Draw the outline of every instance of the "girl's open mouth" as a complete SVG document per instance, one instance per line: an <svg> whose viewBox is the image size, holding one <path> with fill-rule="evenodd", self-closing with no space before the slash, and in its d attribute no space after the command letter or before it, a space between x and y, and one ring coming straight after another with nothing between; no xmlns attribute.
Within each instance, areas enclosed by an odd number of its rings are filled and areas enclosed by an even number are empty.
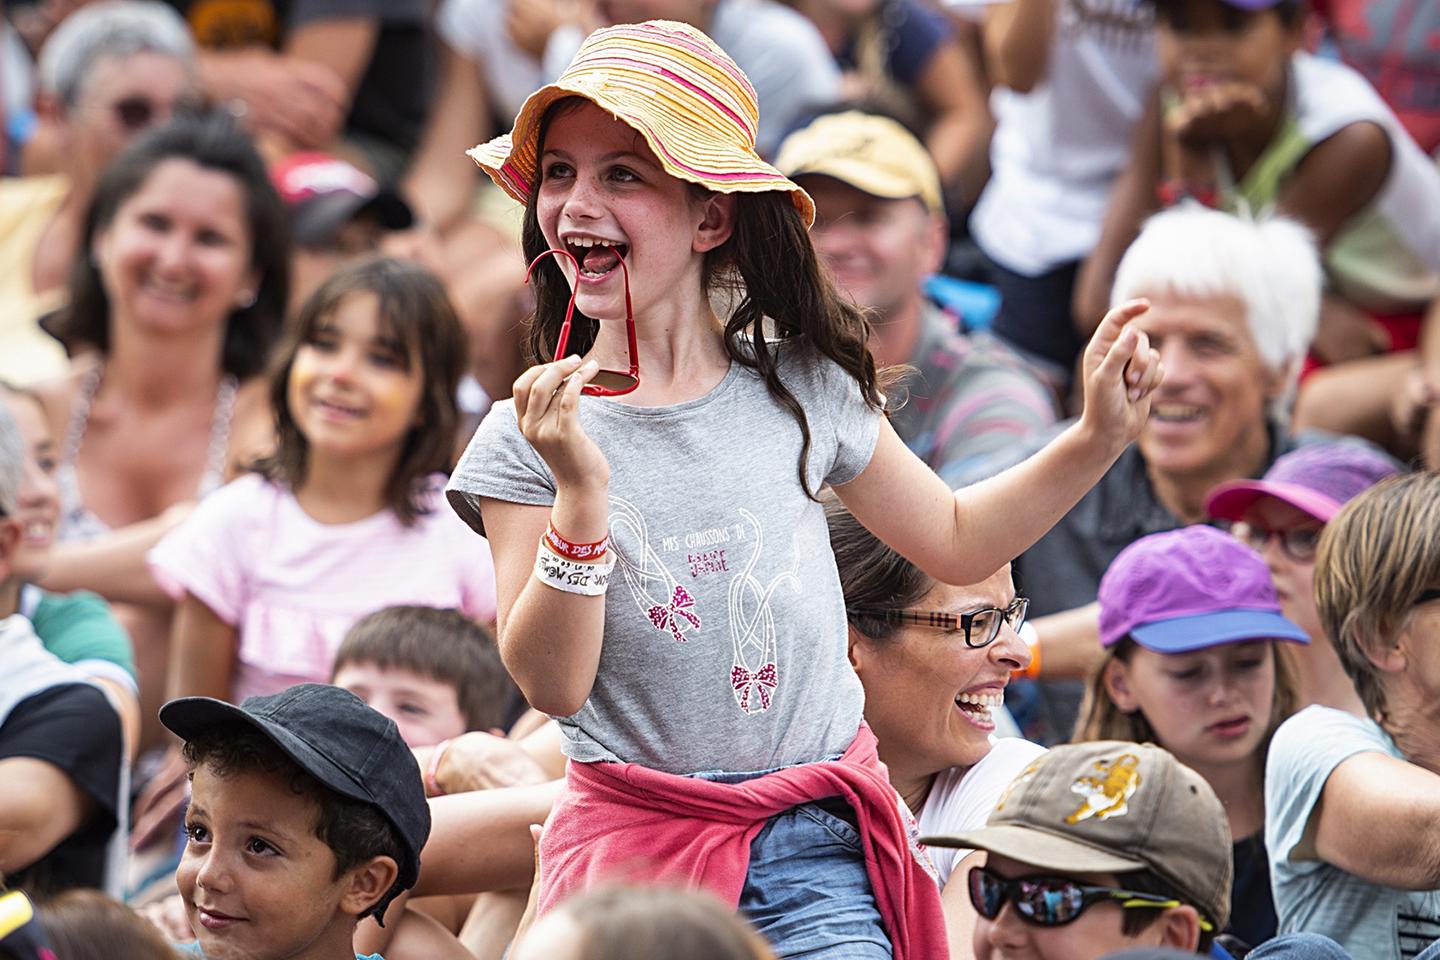
<svg viewBox="0 0 1440 960"><path fill-rule="evenodd" d="M628 253L628 244L587 238L573 237L565 241L565 249L575 257L580 266L580 275L582 279L593 282L602 280L609 276L619 265L620 260Z"/></svg>

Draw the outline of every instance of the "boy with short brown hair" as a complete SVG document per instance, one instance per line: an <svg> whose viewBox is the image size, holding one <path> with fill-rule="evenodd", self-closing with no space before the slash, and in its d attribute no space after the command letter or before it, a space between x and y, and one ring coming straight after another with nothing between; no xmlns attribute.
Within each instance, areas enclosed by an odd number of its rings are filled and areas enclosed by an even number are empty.
<svg viewBox="0 0 1440 960"><path fill-rule="evenodd" d="M184 753L191 772L192 798L185 824L187 843L176 878L197 942L182 949L213 960L242 956L256 960L352 960L354 928L362 917L373 915L381 922L388 903L417 882L420 854L430 831L430 815L418 766L394 724L343 689L323 684L301 684L271 696L249 698L239 707L206 697L181 698L163 706L161 723L186 741Z"/></svg>

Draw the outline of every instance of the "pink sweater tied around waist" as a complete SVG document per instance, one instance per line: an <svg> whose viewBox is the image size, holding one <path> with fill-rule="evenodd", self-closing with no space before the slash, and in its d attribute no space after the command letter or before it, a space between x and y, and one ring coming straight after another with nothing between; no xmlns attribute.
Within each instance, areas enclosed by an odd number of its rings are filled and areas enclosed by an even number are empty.
<svg viewBox="0 0 1440 960"><path fill-rule="evenodd" d="M895 960L929 960L949 954L937 883L924 853L912 840L907 816L878 756L876 737L864 725L841 759L791 767L734 785L670 774L629 763L569 763L566 788L549 819L541 843L541 913L574 894L606 882L660 882L705 889L729 904L737 904L748 871L751 842L769 819L793 807L824 798L841 797L854 811L868 872L882 919L892 942Z"/></svg>

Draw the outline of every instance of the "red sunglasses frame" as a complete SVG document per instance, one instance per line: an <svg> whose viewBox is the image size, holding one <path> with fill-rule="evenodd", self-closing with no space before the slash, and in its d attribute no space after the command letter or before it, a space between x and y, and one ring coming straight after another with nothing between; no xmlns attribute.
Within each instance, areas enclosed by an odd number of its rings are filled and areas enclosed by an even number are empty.
<svg viewBox="0 0 1440 960"><path fill-rule="evenodd" d="M617 396L627 394L635 390L639 384L638 349L628 277L628 267L618 251L611 247L621 265L624 282L629 363L629 371L600 369L591 382L582 388L582 394L594 396ZM525 281L528 284L537 265L547 256L558 255L566 257L575 269L577 278L573 285L564 320L557 339L554 361L560 361L566 354L578 290L580 265L575 256L565 249L551 248L538 255L528 266ZM606 385L601 378L620 384L615 386Z"/></svg>

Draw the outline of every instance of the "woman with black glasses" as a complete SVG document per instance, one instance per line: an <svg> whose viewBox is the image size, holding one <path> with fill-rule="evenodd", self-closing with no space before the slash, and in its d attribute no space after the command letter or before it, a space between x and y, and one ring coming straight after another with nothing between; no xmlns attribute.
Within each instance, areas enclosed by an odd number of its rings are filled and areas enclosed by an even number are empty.
<svg viewBox="0 0 1440 960"><path fill-rule="evenodd" d="M1018 635L1029 601L1016 595L1008 564L980 584L958 586L936 582L868 532L833 496L825 495L829 533L846 604L851 662L865 689L865 719L875 734L892 783L917 821L921 833L948 833L982 826L1010 780L1045 750L1019 737L994 736L1006 723L1002 698L1011 673L1029 664L1029 648ZM938 848L929 851L942 891L952 958L969 958L975 917L962 880L965 872L981 856L971 851Z"/></svg>

